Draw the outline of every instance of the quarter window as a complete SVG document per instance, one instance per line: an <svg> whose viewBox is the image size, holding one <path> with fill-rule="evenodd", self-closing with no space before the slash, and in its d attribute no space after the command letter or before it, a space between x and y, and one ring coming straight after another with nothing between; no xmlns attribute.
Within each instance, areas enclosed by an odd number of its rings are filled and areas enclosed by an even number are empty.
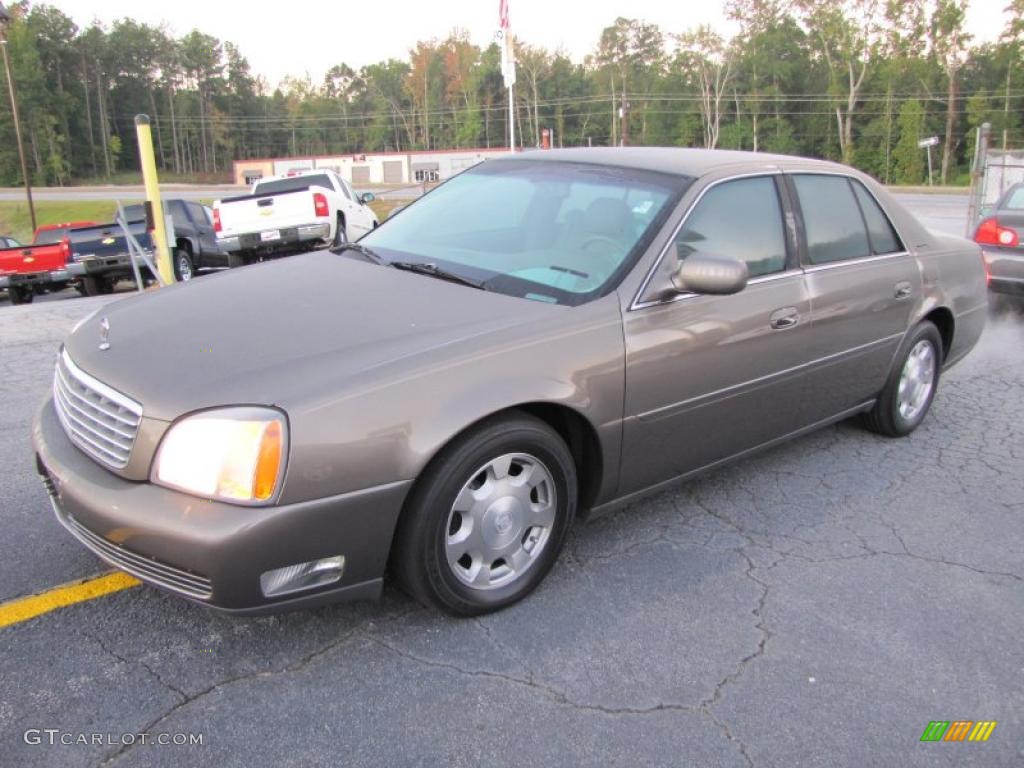
<svg viewBox="0 0 1024 768"><path fill-rule="evenodd" d="M811 264L823 264L872 255L864 221L852 189L846 177L819 175L797 175L793 178L802 211L806 233L809 259Z"/></svg>
<svg viewBox="0 0 1024 768"><path fill-rule="evenodd" d="M874 198L867 191L861 183L851 179L850 183L854 190L867 226L873 253L877 255L899 252L903 250L902 246L896 233L889 220Z"/></svg>
<svg viewBox="0 0 1024 768"><path fill-rule="evenodd" d="M719 184L709 189L686 220L676 240L676 250L680 260L697 251L705 253L736 258L747 262L750 277L783 271L786 260L786 248L779 197L774 178L765 176L731 181Z"/></svg>

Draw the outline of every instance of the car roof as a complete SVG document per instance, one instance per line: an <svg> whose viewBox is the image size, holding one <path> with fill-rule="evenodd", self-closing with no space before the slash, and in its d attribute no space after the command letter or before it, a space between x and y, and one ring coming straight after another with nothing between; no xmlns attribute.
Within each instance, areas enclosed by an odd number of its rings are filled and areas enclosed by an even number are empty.
<svg viewBox="0 0 1024 768"><path fill-rule="evenodd" d="M854 169L832 162L792 156L731 150L661 147L590 147L531 151L496 159L500 161L514 159L598 164L696 177L725 168L733 171L762 170L766 168L790 167L806 169L814 169L855 174Z"/></svg>

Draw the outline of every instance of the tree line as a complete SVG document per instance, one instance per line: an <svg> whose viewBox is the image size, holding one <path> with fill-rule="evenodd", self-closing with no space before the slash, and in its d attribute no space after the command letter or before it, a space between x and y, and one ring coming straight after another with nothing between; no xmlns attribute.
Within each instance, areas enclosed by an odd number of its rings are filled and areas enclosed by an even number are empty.
<svg viewBox="0 0 1024 768"><path fill-rule="evenodd" d="M845 161L889 183L921 183L926 177L926 158L917 141L938 135L936 182L962 182L972 159L977 126L990 121L996 146L1023 146L1022 103L1024 96L1024 0L1013 0L997 23L1001 33L995 42L975 42L965 30L966 0L729 0L726 11L740 31L728 41L707 25L675 33L637 19L618 18L602 32L592 53L582 61L517 39L516 136L523 147L539 146L543 129L551 130L555 146L634 144L714 147L799 154ZM78 180L107 178L138 168L133 117L140 112L151 115L158 163L164 171L195 179L223 178L234 160L258 157L507 145L508 103L498 45L477 46L458 28L445 39L417 42L406 59L390 59L356 69L339 62L317 83L306 77L289 77L275 87L253 72L240 47L195 30L183 36L129 19L80 28L56 6L24 0L8 7L13 19L7 32L32 182L61 186ZM22 183L9 105L0 98L0 186Z"/></svg>

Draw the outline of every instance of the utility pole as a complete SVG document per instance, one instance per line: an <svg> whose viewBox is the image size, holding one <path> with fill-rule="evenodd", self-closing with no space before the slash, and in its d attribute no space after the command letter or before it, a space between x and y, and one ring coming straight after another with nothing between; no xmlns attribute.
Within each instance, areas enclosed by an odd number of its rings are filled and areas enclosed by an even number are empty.
<svg viewBox="0 0 1024 768"><path fill-rule="evenodd" d="M621 123L621 146L627 146L629 143L629 113L630 105L627 99L625 88L623 87L622 97L620 102L619 115ZM622 82L624 86L625 81Z"/></svg>
<svg viewBox="0 0 1024 768"><path fill-rule="evenodd" d="M509 125L508 129L509 149L511 153L515 153L515 121L517 116L515 109L514 86L516 82L516 68L514 44L514 39L510 24L509 9L509 0L499 0L499 29L498 36L502 46L502 57L501 66L504 84L508 90L509 105L508 112Z"/></svg>
<svg viewBox="0 0 1024 768"><path fill-rule="evenodd" d="M22 139L14 81L11 73L6 32L12 18L0 2L0 49L2 49L4 65L7 79L13 120L21 167L24 181L32 228L34 233L37 226L36 217L32 195L31 182L28 172Z"/></svg>

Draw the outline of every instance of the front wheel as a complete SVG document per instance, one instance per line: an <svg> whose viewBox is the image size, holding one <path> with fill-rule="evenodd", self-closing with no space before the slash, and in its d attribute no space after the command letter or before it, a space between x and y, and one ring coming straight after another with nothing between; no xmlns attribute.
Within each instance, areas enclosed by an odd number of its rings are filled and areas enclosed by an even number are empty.
<svg viewBox="0 0 1024 768"><path fill-rule="evenodd" d="M577 506L577 481L574 461L564 441L546 423L525 414L516 414L489 421L448 445L419 479L399 525L392 565L401 586L417 600L455 615L472 616L498 610L522 599L542 581L558 557Z"/></svg>
<svg viewBox="0 0 1024 768"><path fill-rule="evenodd" d="M923 321L914 328L903 341L888 379L874 407L865 416L865 424L872 431L891 437L900 437L908 435L918 427L925 417L931 405L937 388L943 356L943 346L941 337L935 325L928 321Z"/></svg>

